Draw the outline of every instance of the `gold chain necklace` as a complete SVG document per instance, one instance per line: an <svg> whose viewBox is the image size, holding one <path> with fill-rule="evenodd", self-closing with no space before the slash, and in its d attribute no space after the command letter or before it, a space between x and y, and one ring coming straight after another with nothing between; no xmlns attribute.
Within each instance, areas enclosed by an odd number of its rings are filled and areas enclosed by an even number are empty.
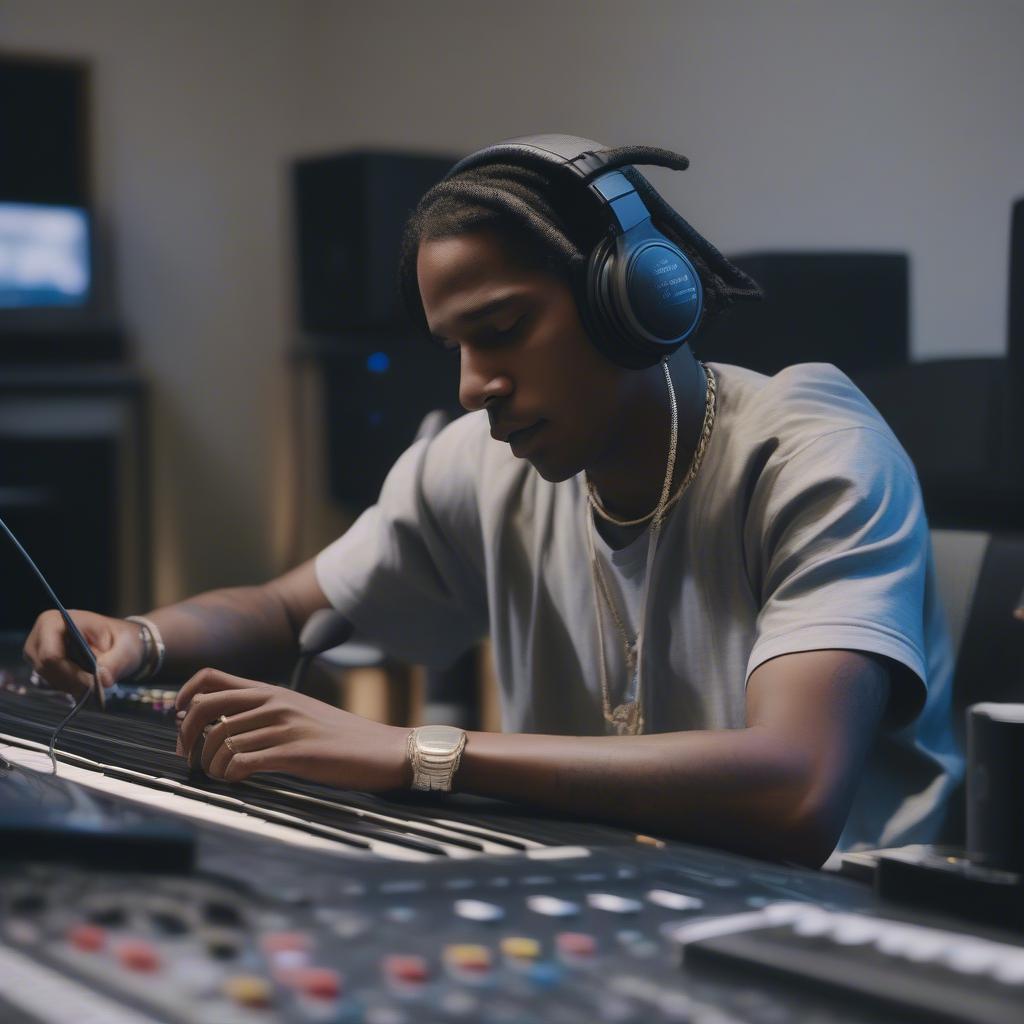
<svg viewBox="0 0 1024 1024"><path fill-rule="evenodd" d="M669 497L678 440L678 415L675 394L667 364L663 365L671 406L671 424L669 453L665 478L660 498L653 512L639 520L621 521L613 518L595 505L596 495L588 479L587 535L597 624L603 717L618 735L636 735L642 733L644 726L641 689L642 643L647 600L656 549L663 520L668 508L679 500L698 472L703 459L715 420L717 390L715 376L706 364L701 363L706 377L705 413L699 441L686 476L673 496ZM614 600L596 554L593 532L594 522L591 507L617 525L633 525L652 520L638 631L632 641ZM601 598L610 611L623 644L628 680L635 680L634 698L612 707L609 692L601 604Z"/></svg>
<svg viewBox="0 0 1024 1024"><path fill-rule="evenodd" d="M700 362L706 378L706 395L704 419L697 447L687 473L677 489L668 502L666 510L678 502L698 471L714 424L716 407L717 385L716 377L706 363ZM654 517L657 507L642 517L630 520L618 519L605 508L592 482L586 477L588 501L595 512L605 521L620 527L639 525L646 523ZM670 457L674 461L674 450L670 450Z"/></svg>

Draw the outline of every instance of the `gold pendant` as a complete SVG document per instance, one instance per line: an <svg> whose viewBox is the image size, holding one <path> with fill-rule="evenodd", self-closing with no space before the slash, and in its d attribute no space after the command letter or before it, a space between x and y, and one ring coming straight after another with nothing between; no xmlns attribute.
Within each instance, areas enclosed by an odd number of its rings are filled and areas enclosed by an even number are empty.
<svg viewBox="0 0 1024 1024"><path fill-rule="evenodd" d="M609 720L617 735L637 735L639 731L639 703L634 701L617 705L613 710Z"/></svg>

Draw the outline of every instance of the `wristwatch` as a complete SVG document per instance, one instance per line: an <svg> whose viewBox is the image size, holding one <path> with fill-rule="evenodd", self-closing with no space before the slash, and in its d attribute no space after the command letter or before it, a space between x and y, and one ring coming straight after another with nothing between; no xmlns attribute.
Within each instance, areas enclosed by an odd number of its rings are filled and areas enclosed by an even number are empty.
<svg viewBox="0 0 1024 1024"><path fill-rule="evenodd" d="M455 727L440 725L429 725L412 729L409 735L408 746L409 757L413 772L412 789L425 790L450 792L455 774L459 766L467 738L466 731Z"/></svg>

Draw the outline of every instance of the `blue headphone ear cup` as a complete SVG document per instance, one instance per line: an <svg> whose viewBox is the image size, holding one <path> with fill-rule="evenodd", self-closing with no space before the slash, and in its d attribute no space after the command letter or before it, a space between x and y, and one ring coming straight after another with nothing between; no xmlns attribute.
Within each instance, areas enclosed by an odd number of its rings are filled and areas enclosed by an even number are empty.
<svg viewBox="0 0 1024 1024"><path fill-rule="evenodd" d="M586 290L583 321L592 341L601 353L618 365L632 367L622 331L611 308L609 292L610 265L614 258L614 240L606 235L594 246L588 261L586 273Z"/></svg>
<svg viewBox="0 0 1024 1024"><path fill-rule="evenodd" d="M620 366L630 369L641 369L654 365L669 353L639 336L622 311L621 289L615 279L620 254L621 238L606 235L595 245L587 265L586 280L586 305L584 323L596 347L610 360Z"/></svg>
<svg viewBox="0 0 1024 1024"><path fill-rule="evenodd" d="M703 307L702 287L699 276L685 253L673 242L662 236L645 239L631 248L620 261L621 275L617 283L616 294L620 301L623 318L641 330L641 347L674 351L695 329L700 320Z"/></svg>

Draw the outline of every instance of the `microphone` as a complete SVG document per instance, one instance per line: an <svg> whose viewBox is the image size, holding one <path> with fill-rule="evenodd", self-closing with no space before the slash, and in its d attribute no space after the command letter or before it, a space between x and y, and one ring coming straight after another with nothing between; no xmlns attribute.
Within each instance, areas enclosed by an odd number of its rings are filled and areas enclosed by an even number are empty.
<svg viewBox="0 0 1024 1024"><path fill-rule="evenodd" d="M94 676L94 690L101 709L105 709L106 705L104 690L98 679L98 665L94 654L86 641L40 570L5 522L0 517L0 527L43 587L52 603L62 616L68 635L67 640L68 658Z"/></svg>
<svg viewBox="0 0 1024 1024"><path fill-rule="evenodd" d="M309 664L316 655L347 642L354 632L354 624L340 613L332 609L323 608L318 610L311 615L303 627L298 638L299 648L299 657L287 688L297 691L305 675Z"/></svg>

